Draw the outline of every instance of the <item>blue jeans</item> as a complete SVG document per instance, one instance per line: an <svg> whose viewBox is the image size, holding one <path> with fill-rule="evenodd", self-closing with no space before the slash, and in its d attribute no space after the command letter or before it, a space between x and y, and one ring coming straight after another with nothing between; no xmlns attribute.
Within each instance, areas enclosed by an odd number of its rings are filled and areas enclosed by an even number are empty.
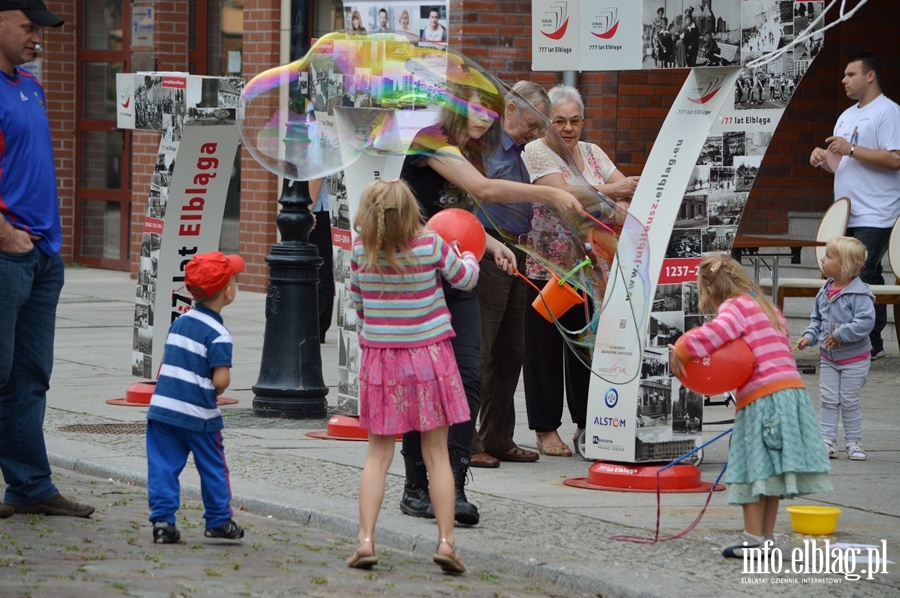
<svg viewBox="0 0 900 598"><path fill-rule="evenodd" d="M860 278L864 282L871 285L883 285L885 281L882 274L882 261L887 249L892 228L853 227L847 229L847 235L856 238L865 245L868 253ZM875 305L875 324L870 336L873 355L883 350L884 347L880 332L885 328L887 320L886 305Z"/></svg>
<svg viewBox="0 0 900 598"><path fill-rule="evenodd" d="M59 254L48 256L35 247L31 252L20 254L0 253L0 345L0 469L7 484L4 501L8 504L25 504L43 501L57 494L58 490L51 481L51 470L46 451L43 432L46 398L52 369L56 310L64 280L64 266Z"/></svg>

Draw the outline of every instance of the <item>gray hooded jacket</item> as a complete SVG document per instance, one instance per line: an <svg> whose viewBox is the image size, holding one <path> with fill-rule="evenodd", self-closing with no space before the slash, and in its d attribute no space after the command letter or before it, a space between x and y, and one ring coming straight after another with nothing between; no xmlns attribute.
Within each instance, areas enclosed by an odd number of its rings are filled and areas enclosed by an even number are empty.
<svg viewBox="0 0 900 598"><path fill-rule="evenodd" d="M871 292L868 285L856 277L834 297L829 300L828 293L835 279L828 279L816 296L815 305L811 314L809 327L803 332L803 336L810 340L810 345L822 344L832 333L840 345L832 349L821 348L822 355L831 361L839 361L857 356L872 350L869 335L875 324L874 296Z"/></svg>

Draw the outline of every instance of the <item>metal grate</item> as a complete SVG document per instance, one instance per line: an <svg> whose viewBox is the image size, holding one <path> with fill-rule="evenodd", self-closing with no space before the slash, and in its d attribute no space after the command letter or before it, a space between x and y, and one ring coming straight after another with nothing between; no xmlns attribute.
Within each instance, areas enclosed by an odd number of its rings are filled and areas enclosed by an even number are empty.
<svg viewBox="0 0 900 598"><path fill-rule="evenodd" d="M119 424L75 424L63 426L58 429L61 431L94 434L144 434L146 429L146 423L121 423Z"/></svg>

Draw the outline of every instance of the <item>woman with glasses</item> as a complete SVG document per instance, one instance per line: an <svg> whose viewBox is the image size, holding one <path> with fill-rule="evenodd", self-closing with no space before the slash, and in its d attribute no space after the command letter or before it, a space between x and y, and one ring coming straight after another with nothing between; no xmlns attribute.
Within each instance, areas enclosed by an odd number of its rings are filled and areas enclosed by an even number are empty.
<svg viewBox="0 0 900 598"><path fill-rule="evenodd" d="M571 456L572 452L559 436L558 429L561 425L564 387L570 415L577 428L573 438L577 449L578 439L585 426L590 369L568 347L554 324L547 321L536 310L528 309L525 318L525 348L523 374L529 428L535 431L537 443L542 453L552 456ZM549 91L551 106L550 120L554 131L526 146L523 159L529 171L532 183L569 191L578 197L584 197L586 183L624 208L628 207L640 177L626 177L597 145L581 141L584 118L584 104L579 92L571 86L559 85ZM566 235L561 232L563 225L552 208L546 205L535 204L529 243L537 253L552 261L563 263L567 253L567 244L557 242ZM581 330L589 320L588 303L582 308L574 307L557 319L567 330ZM540 289L550 277L548 271L536 260L529 256L526 267L527 277ZM537 291L529 287L526 301L530 304L537 296Z"/></svg>

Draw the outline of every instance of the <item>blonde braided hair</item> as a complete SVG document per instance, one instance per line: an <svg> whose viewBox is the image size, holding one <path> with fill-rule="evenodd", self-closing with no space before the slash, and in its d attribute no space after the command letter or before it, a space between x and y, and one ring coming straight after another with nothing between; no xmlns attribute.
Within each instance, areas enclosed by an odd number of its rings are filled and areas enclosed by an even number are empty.
<svg viewBox="0 0 900 598"><path fill-rule="evenodd" d="M405 269L415 262L412 254L411 241L420 234L424 221L418 202L406 182L401 180L387 182L377 179L369 184L362 192L359 208L353 222L354 230L360 237L364 250L365 263L361 264L361 270L373 270L384 276L387 268L401 275L402 281Z"/></svg>

